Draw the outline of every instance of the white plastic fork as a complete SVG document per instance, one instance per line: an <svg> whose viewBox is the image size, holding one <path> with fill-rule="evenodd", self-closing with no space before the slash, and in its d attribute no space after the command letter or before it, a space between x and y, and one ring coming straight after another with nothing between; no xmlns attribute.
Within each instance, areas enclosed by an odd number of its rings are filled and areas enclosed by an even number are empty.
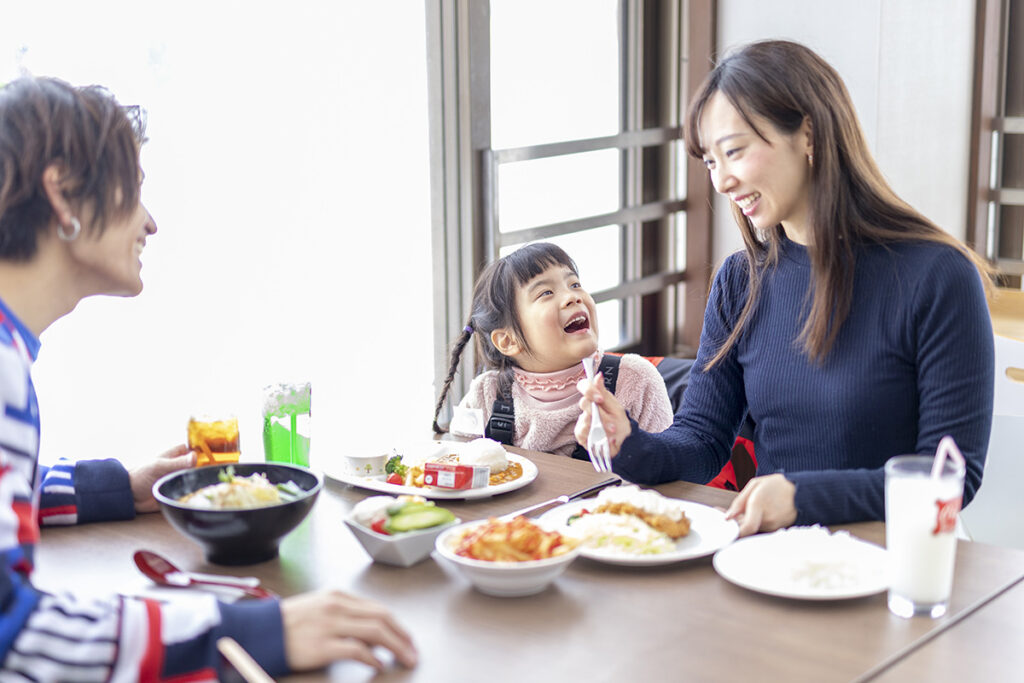
<svg viewBox="0 0 1024 683"><path fill-rule="evenodd" d="M600 418L599 409L596 403L591 404L591 424L587 440L587 450L593 465L598 472L612 472L612 467L607 436ZM594 376L593 365L593 358L589 356L581 360L588 380L593 381Z"/></svg>

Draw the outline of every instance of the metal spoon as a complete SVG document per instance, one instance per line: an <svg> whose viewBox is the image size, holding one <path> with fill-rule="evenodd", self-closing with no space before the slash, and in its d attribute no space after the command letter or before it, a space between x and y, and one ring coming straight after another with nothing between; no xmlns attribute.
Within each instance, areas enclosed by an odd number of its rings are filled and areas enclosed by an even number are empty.
<svg viewBox="0 0 1024 683"><path fill-rule="evenodd" d="M255 577L241 577L210 575L183 571L157 553L146 550L138 550L133 556L135 563L141 572L157 584L173 587L186 587L192 585L207 585L233 588L241 591L248 596L258 598L276 597L274 593L259 586L259 579Z"/></svg>

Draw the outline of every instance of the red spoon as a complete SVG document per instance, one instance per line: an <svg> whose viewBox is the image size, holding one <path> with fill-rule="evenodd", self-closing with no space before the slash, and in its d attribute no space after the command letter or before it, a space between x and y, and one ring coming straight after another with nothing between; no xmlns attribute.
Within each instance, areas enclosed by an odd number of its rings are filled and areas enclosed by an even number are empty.
<svg viewBox="0 0 1024 683"><path fill-rule="evenodd" d="M259 586L259 579L255 577L227 577L183 571L174 565L167 559L151 551L139 550L133 556L135 563L141 572L157 584L173 587L186 587L192 585L206 585L226 587L242 591L245 595L256 598L277 597L274 593Z"/></svg>

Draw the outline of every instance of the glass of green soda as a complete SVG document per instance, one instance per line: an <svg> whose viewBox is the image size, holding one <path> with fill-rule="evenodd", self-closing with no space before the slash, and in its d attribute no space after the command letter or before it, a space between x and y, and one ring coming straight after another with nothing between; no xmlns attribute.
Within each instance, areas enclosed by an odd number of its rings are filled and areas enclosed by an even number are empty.
<svg viewBox="0 0 1024 683"><path fill-rule="evenodd" d="M309 463L311 419L311 382L303 383L279 383L266 386L263 390L263 437L266 462L288 463L308 467Z"/></svg>

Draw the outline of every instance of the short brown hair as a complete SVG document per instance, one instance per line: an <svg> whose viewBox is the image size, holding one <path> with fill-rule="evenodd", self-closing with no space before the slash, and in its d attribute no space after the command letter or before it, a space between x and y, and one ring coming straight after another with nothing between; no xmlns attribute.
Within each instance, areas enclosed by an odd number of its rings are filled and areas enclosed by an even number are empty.
<svg viewBox="0 0 1024 683"><path fill-rule="evenodd" d="M58 79L26 77L15 80L0 89L0 259L27 261L35 256L39 234L52 222L53 210L41 183L44 170L55 163L62 168L62 181L67 200L90 205L93 218L87 230L100 234L111 220L125 216L134 210L140 200L139 173L139 148L144 139L144 113L137 107L122 107L110 93L99 86L75 87Z"/></svg>

